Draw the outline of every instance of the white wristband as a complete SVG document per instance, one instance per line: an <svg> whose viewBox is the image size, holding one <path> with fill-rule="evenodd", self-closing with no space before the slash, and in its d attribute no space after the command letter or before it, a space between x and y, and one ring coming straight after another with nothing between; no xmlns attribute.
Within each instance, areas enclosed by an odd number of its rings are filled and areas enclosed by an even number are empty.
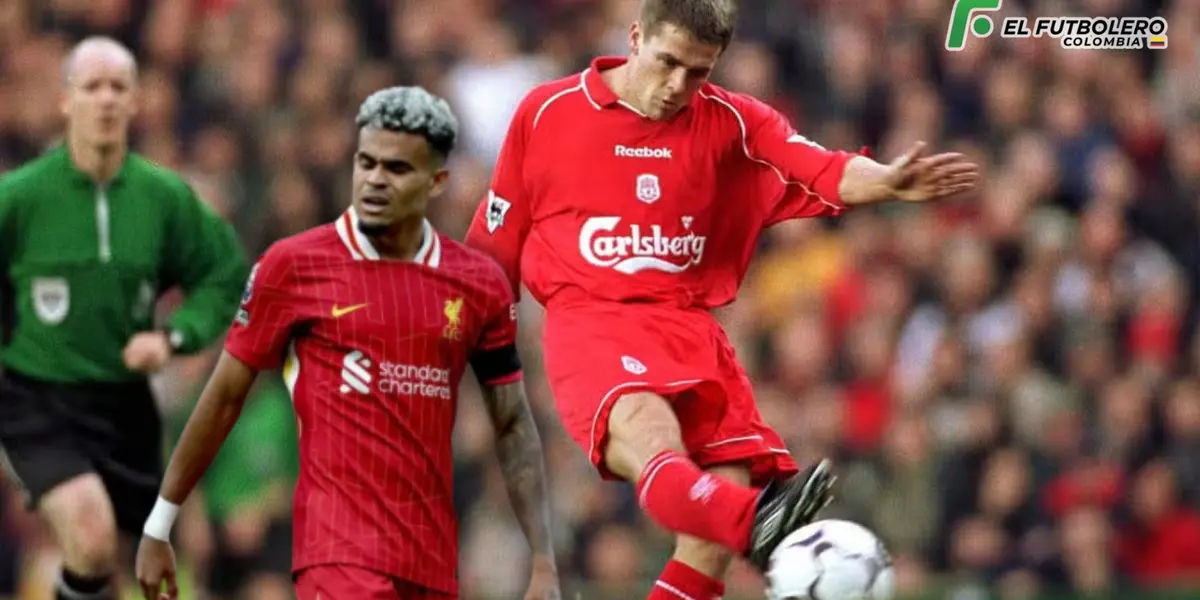
<svg viewBox="0 0 1200 600"><path fill-rule="evenodd" d="M164 542L169 541L170 533L181 506L168 501L160 495L145 523L143 531L144 535Z"/></svg>

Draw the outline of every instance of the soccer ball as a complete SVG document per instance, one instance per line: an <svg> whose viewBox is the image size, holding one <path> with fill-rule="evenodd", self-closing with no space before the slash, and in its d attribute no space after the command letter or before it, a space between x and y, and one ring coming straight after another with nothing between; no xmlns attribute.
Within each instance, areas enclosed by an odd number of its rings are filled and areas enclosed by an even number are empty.
<svg viewBox="0 0 1200 600"><path fill-rule="evenodd" d="M849 521L831 519L814 522L794 532L784 539L772 554L767 574L767 600L888 600L893 597L894 577L891 558L879 538L865 527Z"/></svg>

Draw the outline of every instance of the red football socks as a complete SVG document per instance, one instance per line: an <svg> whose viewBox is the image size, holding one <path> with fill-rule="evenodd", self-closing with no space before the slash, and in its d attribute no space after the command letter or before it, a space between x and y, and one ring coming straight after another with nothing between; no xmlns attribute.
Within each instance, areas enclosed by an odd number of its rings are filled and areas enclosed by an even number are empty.
<svg viewBox="0 0 1200 600"><path fill-rule="evenodd" d="M758 492L706 473L684 455L668 450L657 455L646 465L636 486L640 505L652 519L670 532L684 534L717 543L739 554L748 547Z"/></svg>
<svg viewBox="0 0 1200 600"><path fill-rule="evenodd" d="M646 600L717 600L723 596L725 589L723 581L708 576L683 563L672 559L666 566Z"/></svg>

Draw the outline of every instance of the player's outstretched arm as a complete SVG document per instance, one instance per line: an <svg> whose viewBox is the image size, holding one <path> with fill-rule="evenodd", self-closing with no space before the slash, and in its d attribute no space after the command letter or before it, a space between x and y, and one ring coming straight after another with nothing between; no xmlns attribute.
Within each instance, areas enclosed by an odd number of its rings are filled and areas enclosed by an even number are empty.
<svg viewBox="0 0 1200 600"><path fill-rule="evenodd" d="M167 467L159 498L146 523L136 558L136 576L147 600L177 597L174 554L169 542L170 531L179 509L211 463L239 417L257 372L227 352L222 352L215 369L189 419ZM161 591L164 582L168 585L165 595Z"/></svg>
<svg viewBox="0 0 1200 600"><path fill-rule="evenodd" d="M782 114L758 100L746 95L734 94L723 100L744 122L747 155L755 161L769 166L773 176L796 186L777 200L778 204L768 208L767 225L787 219L837 215L849 206L891 201L919 202L937 200L970 190L979 181L979 167L962 154L953 152L927 155L924 143L917 143L902 156L888 164L882 164L864 155L827 149L797 132Z"/></svg>
<svg viewBox="0 0 1200 600"><path fill-rule="evenodd" d="M526 600L547 600L560 598L550 525L550 512L541 440L531 407L528 401L523 382L519 379L515 382L483 385L484 398L496 432L496 445L499 463L503 473L512 507L531 546L533 558L533 572Z"/></svg>
<svg viewBox="0 0 1200 600"><path fill-rule="evenodd" d="M882 164L864 156L856 156L848 161L839 184L839 195L847 205L864 204L887 201L921 202L937 200L970 190L976 185L980 177L978 165L972 162L963 154L954 152L927 155L925 142L917 142L906 153L889 164Z"/></svg>

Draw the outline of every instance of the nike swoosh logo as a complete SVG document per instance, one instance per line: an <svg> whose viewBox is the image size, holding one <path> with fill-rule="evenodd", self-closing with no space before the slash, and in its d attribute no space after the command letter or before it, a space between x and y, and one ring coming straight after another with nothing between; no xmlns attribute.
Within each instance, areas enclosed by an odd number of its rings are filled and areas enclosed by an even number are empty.
<svg viewBox="0 0 1200 600"><path fill-rule="evenodd" d="M343 307L333 306L331 313L334 318L339 318L345 315L365 307L369 304L366 303Z"/></svg>

